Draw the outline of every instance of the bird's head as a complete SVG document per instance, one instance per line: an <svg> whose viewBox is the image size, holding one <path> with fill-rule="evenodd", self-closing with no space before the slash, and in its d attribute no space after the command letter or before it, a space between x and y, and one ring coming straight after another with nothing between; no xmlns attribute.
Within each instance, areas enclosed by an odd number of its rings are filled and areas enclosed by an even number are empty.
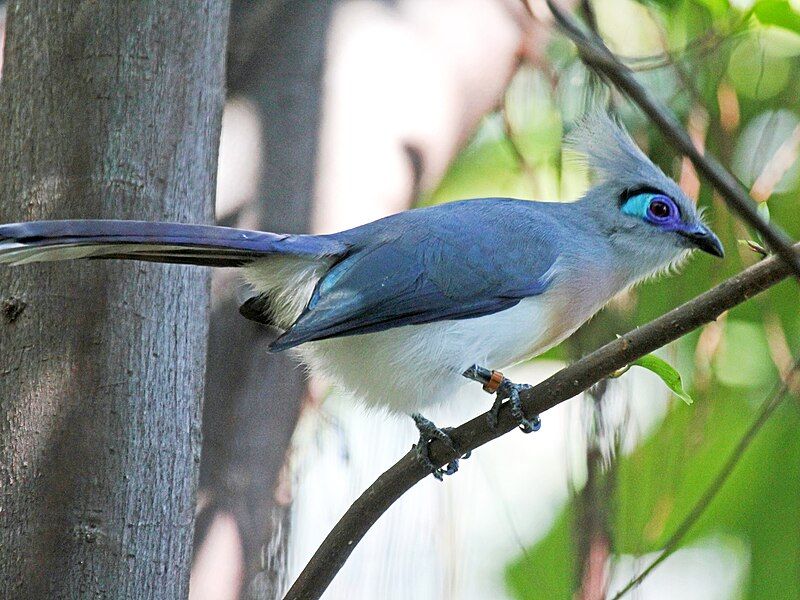
<svg viewBox="0 0 800 600"><path fill-rule="evenodd" d="M699 249L718 257L724 256L724 249L719 239L703 221L701 212L673 180L666 176L636 145L624 129L604 113L595 113L585 118L568 139L570 146L584 157L600 181L584 195L583 201L591 216L609 237L638 279L676 264L692 250Z"/></svg>

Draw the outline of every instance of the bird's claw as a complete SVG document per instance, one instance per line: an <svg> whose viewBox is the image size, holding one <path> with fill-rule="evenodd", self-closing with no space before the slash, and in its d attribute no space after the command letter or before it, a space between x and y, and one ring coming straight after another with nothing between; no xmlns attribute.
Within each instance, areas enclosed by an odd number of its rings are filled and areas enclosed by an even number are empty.
<svg viewBox="0 0 800 600"><path fill-rule="evenodd" d="M412 417L420 434L419 442L415 445L417 459L421 466L428 471L437 479L441 481L444 476L456 473L459 467L459 458L452 459L444 468L436 467L430 458L429 449L430 443L434 440L440 441L453 453L465 459L469 458L471 451L463 455L449 434L452 428L438 428L435 424L418 413L414 413Z"/></svg>
<svg viewBox="0 0 800 600"><path fill-rule="evenodd" d="M541 427L541 421L538 414L529 420L524 414L521 403L520 392L532 388L527 384L516 384L507 379L498 371L493 371L477 365L473 365L462 374L466 377L483 384L483 389L489 393L496 393L496 398L487 416L488 423L492 429L496 428L498 421L500 409L505 399L509 399L511 413L517 422L520 429L525 433L537 432Z"/></svg>
<svg viewBox="0 0 800 600"><path fill-rule="evenodd" d="M524 390L531 389L532 386L527 384L516 384L505 378L504 378L497 391L497 397L490 413L490 425L494 420L493 428L496 427L499 410L500 406L505 398L509 399L511 414L517 423L521 431L525 433L529 433L537 431L541 428L541 421L539 415L534 415L533 419L528 419L523 412L520 396L520 392Z"/></svg>

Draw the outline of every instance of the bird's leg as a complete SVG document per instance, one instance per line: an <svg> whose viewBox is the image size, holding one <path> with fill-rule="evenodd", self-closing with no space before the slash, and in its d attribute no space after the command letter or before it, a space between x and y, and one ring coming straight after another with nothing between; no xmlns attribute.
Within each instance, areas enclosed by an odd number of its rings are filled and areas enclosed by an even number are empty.
<svg viewBox="0 0 800 600"><path fill-rule="evenodd" d="M420 434L419 440L415 447L418 461L424 468L432 473L435 478L441 481L444 475L451 475L458 471L459 463L459 458L455 458L444 468L438 468L432 463L429 453L429 445L431 441L438 440L447 446L454 454L461 455L461 452L449 434L452 428L439 429L435 424L418 413L414 413L412 417ZM470 452L466 452L461 458L469 458Z"/></svg>
<svg viewBox="0 0 800 600"><path fill-rule="evenodd" d="M537 414L531 420L525 416L521 405L520 392L533 387L526 384L516 384L505 378L501 372L487 369L478 365L474 365L462 373L464 377L481 383L486 393L496 394L496 398L487 416L487 420L493 429L497 426L499 411L505 399L509 399L511 413L517 422L520 429L525 433L537 432L541 427L541 420Z"/></svg>

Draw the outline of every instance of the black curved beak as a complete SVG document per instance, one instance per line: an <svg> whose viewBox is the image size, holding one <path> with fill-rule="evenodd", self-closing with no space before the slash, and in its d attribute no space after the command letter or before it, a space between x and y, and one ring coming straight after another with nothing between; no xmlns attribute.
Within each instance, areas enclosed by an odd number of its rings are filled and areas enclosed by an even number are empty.
<svg viewBox="0 0 800 600"><path fill-rule="evenodd" d="M690 231L684 231L678 232L695 247L703 251L720 258L724 258L724 247L719 239L710 229L701 224L697 229Z"/></svg>

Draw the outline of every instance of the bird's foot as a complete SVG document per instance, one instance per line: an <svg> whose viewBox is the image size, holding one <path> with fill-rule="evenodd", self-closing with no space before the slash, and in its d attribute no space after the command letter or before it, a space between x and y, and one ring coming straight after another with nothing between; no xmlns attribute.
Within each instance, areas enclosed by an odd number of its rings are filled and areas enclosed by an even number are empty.
<svg viewBox="0 0 800 600"><path fill-rule="evenodd" d="M500 406L505 398L509 398L511 413L519 427L525 433L529 433L537 431L541 428L541 421L539 415L534 415L532 419L528 419L525 415L522 408L520 396L520 392L531 388L533 386L526 384L516 384L504 377L498 388L495 402L489 414L490 425L494 428L497 424Z"/></svg>
<svg viewBox="0 0 800 600"><path fill-rule="evenodd" d="M438 428L435 424L418 413L411 415L420 434L419 442L415 445L418 462L437 479L441 481L445 475L451 475L457 472L459 467L459 457L449 462L445 468L437 468L430 459L429 446L433 440L438 440L454 453L465 459L470 457L470 451L463 455L449 434L452 428Z"/></svg>
<svg viewBox="0 0 800 600"><path fill-rule="evenodd" d="M532 419L528 419L523 412L520 397L520 392L532 388L527 384L516 384L504 377L501 372L487 369L478 365L473 365L462 374L466 377L483 384L483 388L486 392L496 394L496 398L487 416L488 423L493 429L497 426L500 409L505 399L509 400L511 412L519 427L525 433L537 432L541 427L541 421L539 415L535 415Z"/></svg>

